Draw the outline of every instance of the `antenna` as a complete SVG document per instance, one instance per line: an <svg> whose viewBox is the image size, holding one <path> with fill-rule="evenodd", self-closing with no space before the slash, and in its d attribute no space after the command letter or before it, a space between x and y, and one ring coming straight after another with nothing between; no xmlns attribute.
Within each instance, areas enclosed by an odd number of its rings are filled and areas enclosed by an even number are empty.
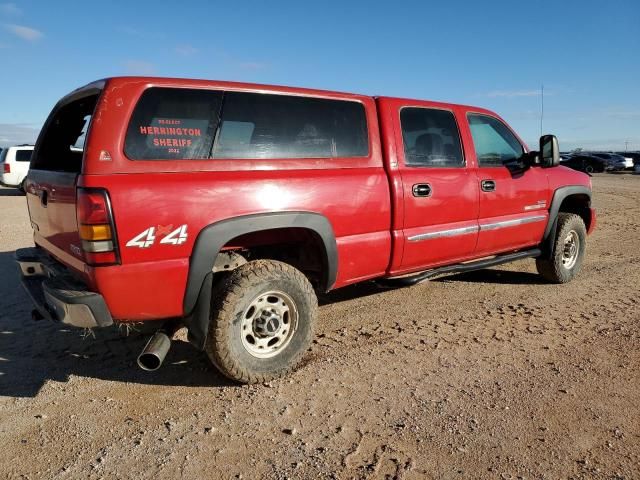
<svg viewBox="0 0 640 480"><path fill-rule="evenodd" d="M544 86L545 85L541 84L541 107L540 126L540 136L544 135L543 134L543 127L544 107Z"/></svg>

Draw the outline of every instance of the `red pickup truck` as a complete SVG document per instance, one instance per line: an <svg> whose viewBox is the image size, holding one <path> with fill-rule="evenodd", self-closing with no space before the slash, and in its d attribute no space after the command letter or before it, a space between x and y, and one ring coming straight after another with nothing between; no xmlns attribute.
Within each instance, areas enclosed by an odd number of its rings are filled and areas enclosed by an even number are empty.
<svg viewBox="0 0 640 480"><path fill-rule="evenodd" d="M418 100L367 96L306 89L201 80L127 77L97 81L76 90L60 100L46 122L36 144L25 188L36 247L16 251L23 283L35 303L34 318L45 317L79 327L104 327L118 323L165 320L137 361L148 371L160 367L176 328L187 326L190 340L227 376L242 382L266 381L294 369L311 343L317 311L316 293L375 278L382 285L409 285L438 274L482 268L528 257L535 258L539 272L549 281L563 283L575 276L583 263L586 235L596 226L589 175L560 166L557 138L543 135L538 152L532 152L498 115L482 108Z"/></svg>

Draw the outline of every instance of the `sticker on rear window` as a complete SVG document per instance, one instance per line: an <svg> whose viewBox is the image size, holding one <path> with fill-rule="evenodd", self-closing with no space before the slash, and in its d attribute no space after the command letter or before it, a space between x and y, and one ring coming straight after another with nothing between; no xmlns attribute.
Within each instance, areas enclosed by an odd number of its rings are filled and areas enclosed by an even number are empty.
<svg viewBox="0 0 640 480"><path fill-rule="evenodd" d="M222 97L222 92L194 89L150 88L144 92L136 107L129 123L125 144L125 153L130 159L141 160L184 159L202 159L209 158L213 140L213 136L217 126Z"/></svg>
<svg viewBox="0 0 640 480"><path fill-rule="evenodd" d="M181 148L190 148L199 137L202 137L202 130L208 127L208 120L179 119L165 119L161 118L152 120L151 125L139 125L138 130L139 134L147 137L146 143L149 147L153 147L157 149L162 149L168 153L180 154Z"/></svg>

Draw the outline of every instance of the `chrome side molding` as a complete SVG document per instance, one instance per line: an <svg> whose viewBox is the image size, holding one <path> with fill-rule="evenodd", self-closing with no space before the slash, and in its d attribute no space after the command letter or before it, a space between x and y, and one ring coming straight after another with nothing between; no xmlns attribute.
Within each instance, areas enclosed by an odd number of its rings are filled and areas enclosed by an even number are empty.
<svg viewBox="0 0 640 480"><path fill-rule="evenodd" d="M487 231L533 223L547 220L547 215L535 215L516 219L515 219L470 226L449 229L424 233L413 235L406 239L410 242L415 242L434 239L438 238L451 237L470 234L480 231Z"/></svg>

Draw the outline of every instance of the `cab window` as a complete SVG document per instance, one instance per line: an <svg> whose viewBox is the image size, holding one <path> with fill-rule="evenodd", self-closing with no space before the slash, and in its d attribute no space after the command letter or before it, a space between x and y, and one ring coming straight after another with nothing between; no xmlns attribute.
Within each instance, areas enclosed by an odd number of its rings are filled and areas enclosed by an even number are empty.
<svg viewBox="0 0 640 480"><path fill-rule="evenodd" d="M496 119L487 115L477 114L468 114L468 119L478 162L480 167L492 167L499 166L511 163L521 158L524 152L523 147L513 133L503 123Z"/></svg>

